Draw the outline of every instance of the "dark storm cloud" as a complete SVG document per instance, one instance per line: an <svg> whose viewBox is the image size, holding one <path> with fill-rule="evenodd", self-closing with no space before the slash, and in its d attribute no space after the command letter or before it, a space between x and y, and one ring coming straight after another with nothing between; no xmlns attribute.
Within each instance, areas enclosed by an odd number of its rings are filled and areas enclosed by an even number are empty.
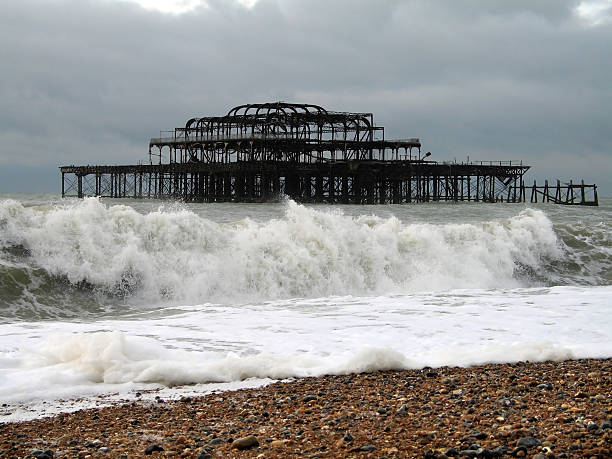
<svg viewBox="0 0 612 459"><path fill-rule="evenodd" d="M47 164L52 175L59 164L146 162L148 138L181 124L192 115L222 114L240 103L279 100L319 103L333 110L373 111L379 124L387 126L387 137L420 137L437 159L521 159L537 168L539 176L596 180L609 195L612 191L612 129L612 65L608 56L612 35L610 24L593 27L573 14L579 2L554 0L538 1L390 1L330 0L288 1L261 0L250 10L233 1L210 0L207 6L179 16L147 11L132 3L103 0L20 0L4 5L0 25L0 59L3 64L0 79L0 167L5 172L31 164L37 171Z"/></svg>

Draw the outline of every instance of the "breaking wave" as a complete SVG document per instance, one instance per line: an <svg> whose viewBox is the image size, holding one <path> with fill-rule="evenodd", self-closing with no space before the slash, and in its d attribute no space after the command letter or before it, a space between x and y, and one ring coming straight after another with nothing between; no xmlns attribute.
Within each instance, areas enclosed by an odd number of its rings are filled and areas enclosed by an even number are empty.
<svg viewBox="0 0 612 459"><path fill-rule="evenodd" d="M449 224L405 223L394 217L348 216L337 210L330 211L306 207L288 200L283 217L260 222L247 218L230 224L218 223L182 208L162 208L144 215L125 205L106 205L94 197L43 207L26 207L14 200L0 201L0 281L2 308L16 307L19 303L51 305L58 313L84 301L68 301L65 296L98 295L98 300L88 301L93 309L101 309L110 296L117 305L123 297L140 298L145 302L178 301L196 304L221 301L261 301L270 299L340 295L368 295L435 291L458 288L508 288L536 285L565 285L575 283L607 284L611 255L609 249L601 248L588 228L561 228L562 237L558 237L551 221L541 210L526 209L511 218L474 223Z"/></svg>

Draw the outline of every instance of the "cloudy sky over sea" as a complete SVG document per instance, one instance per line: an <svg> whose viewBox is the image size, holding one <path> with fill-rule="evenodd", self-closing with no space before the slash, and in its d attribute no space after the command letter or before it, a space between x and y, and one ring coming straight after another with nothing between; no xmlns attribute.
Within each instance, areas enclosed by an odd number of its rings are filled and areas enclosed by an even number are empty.
<svg viewBox="0 0 612 459"><path fill-rule="evenodd" d="M3 0L0 19L0 191L60 191L59 164L131 164L147 160L148 139L184 123L190 116L222 115L235 105L279 100L319 104L333 111L373 111L377 123L386 127L386 138L420 137L426 150L437 160L521 160L535 167L530 178L577 179L598 183L602 196L612 196L612 0L447 0L364 1L355 0Z"/></svg>

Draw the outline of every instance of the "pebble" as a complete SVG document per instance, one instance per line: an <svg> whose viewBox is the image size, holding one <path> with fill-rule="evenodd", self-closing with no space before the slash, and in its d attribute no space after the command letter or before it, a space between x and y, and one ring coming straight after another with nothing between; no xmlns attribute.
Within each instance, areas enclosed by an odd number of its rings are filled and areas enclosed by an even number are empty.
<svg viewBox="0 0 612 459"><path fill-rule="evenodd" d="M537 446L541 446L541 442L537 439L533 437L522 437L524 438L520 438L517 442L517 447L521 447L522 446L527 448L531 448Z"/></svg>
<svg viewBox="0 0 612 459"><path fill-rule="evenodd" d="M51 450L50 449L46 450L35 450L30 453L30 457L33 457L37 459L50 459L54 458L55 453Z"/></svg>
<svg viewBox="0 0 612 459"><path fill-rule="evenodd" d="M550 383L543 383L536 386L538 387L536 388L548 390L552 390L553 389L553 385Z"/></svg>
<svg viewBox="0 0 612 459"><path fill-rule="evenodd" d="M460 452L458 449L454 448L449 448L445 451L445 455L448 457L455 457L459 456Z"/></svg>
<svg viewBox="0 0 612 459"><path fill-rule="evenodd" d="M232 442L232 447L236 448L240 450L245 450L250 449L254 447L259 447L259 442L256 436L250 435L251 436L242 437L237 439Z"/></svg>
<svg viewBox="0 0 612 459"><path fill-rule="evenodd" d="M359 450L363 452L371 452L377 449L376 448L374 445L363 445Z"/></svg>
<svg viewBox="0 0 612 459"><path fill-rule="evenodd" d="M525 457L527 453L527 448L523 446L519 446L512 451L512 456L517 457Z"/></svg>
<svg viewBox="0 0 612 459"><path fill-rule="evenodd" d="M157 444L151 444L144 450L145 455L150 455L154 452L159 452L164 451L164 448L161 446Z"/></svg>
<svg viewBox="0 0 612 459"><path fill-rule="evenodd" d="M488 434L482 432L476 431L474 431L471 435L470 433L470 437L477 438L475 439L481 440L486 439L488 436Z"/></svg>
<svg viewBox="0 0 612 459"><path fill-rule="evenodd" d="M497 457L496 456L493 451L485 448L481 448L476 451L476 457L478 458L487 459L491 459L495 457Z"/></svg>
<svg viewBox="0 0 612 459"><path fill-rule="evenodd" d="M589 421L587 424L587 430L591 431L599 429L596 423L592 421Z"/></svg>

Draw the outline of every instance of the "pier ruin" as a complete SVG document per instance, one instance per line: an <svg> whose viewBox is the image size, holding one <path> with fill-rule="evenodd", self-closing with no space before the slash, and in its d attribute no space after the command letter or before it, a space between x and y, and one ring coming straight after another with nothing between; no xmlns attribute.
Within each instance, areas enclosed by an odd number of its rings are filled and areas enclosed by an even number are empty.
<svg viewBox="0 0 612 459"><path fill-rule="evenodd" d="M372 113L333 112L316 105L274 102L236 106L223 116L191 118L184 125L150 140L148 164L67 166L60 167L62 178L62 196L97 196L115 198L168 198L199 202L265 202L285 195L298 202L362 204L426 202L435 201L525 202L528 195L531 202L543 201L564 204L598 205L596 185L566 184L526 186L522 177L530 167L518 161L458 162L432 160L430 152L422 152L419 138L387 140L384 127L375 125Z"/></svg>

